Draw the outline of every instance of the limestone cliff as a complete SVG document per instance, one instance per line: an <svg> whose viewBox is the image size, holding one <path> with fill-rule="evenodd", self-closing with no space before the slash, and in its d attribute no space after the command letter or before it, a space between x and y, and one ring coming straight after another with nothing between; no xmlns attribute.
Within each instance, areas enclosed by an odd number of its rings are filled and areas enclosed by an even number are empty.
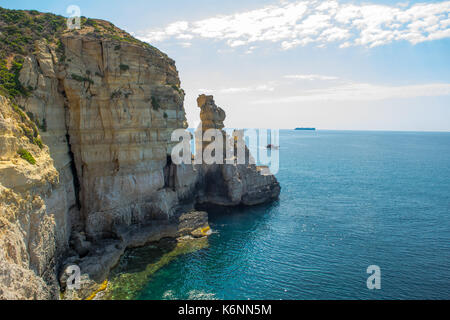
<svg viewBox="0 0 450 320"><path fill-rule="evenodd" d="M140 223L156 217L168 218L172 213L177 198L173 191L164 190L164 180L163 169L166 164L171 130L186 126L183 105L184 94L179 88L178 75L173 61L155 49L125 42L119 44L115 41L91 36L68 33L60 37L64 48L64 63L57 64L59 58L52 48L41 42L36 42L35 55L26 58L20 79L25 86L37 86L31 97L24 99L23 103L27 109L46 121L48 133L42 137L55 155L59 169L67 168L72 154L78 189L78 200L81 205L81 218L84 222L88 236L92 238L111 237L114 225ZM152 203L170 198L165 208L155 207ZM51 89L45 92L42 87Z"/></svg>
<svg viewBox="0 0 450 320"><path fill-rule="evenodd" d="M9 299L50 299L58 297L59 287L56 277L57 273L57 264L56 257L62 256L68 248L68 241L70 234L70 228L67 211L71 204L67 202L67 195L54 164L47 147L43 145L39 146L30 141L26 134L29 129L33 130L32 125L27 115L17 106L12 104L4 97L0 96L0 280L0 298Z"/></svg>
<svg viewBox="0 0 450 320"><path fill-rule="evenodd" d="M280 187L273 175L264 173L252 163L221 165L189 164L173 165L170 155L174 142L169 141L173 130L187 127L183 103L184 95L174 61L154 47L136 40L125 32L102 20L84 19L82 30L66 31L59 25L45 41L32 32L20 53L12 46L1 47L6 62L19 61L10 81L0 80L0 121L0 299L57 299L59 291L65 289L67 277L65 270L69 265L79 265L82 275L82 289L77 292L66 292L65 298L86 298L101 285L126 248L138 246L167 237L201 237L207 235L209 230L207 213L194 211L198 205L253 205L278 198ZM222 129L226 113L216 106L211 97L201 96L199 104L204 128ZM40 24L43 31L53 26L49 21L61 21L52 15L20 11L14 14ZM6 20L0 22L0 29L12 21ZM224 134L228 143L234 143L229 137Z"/></svg>

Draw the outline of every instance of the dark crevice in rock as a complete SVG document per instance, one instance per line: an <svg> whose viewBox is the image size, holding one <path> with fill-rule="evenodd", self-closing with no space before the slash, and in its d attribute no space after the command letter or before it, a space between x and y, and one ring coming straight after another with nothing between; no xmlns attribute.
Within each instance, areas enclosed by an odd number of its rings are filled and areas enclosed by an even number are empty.
<svg viewBox="0 0 450 320"><path fill-rule="evenodd" d="M68 146L68 153L71 160L70 165L71 170L73 178L73 182L75 194L76 205L79 211L81 209L80 190L81 185L79 179L75 162L75 158L70 141L69 129L67 125L67 120L66 121L66 142ZM58 88L60 93L64 98L65 119L67 119L69 106L68 104L68 100L64 85L64 81L60 78L59 81Z"/></svg>
<svg viewBox="0 0 450 320"><path fill-rule="evenodd" d="M166 166L164 168L164 188L171 188L174 192L175 190L175 185L176 169L176 165L174 164L170 155L168 155L167 158Z"/></svg>
<svg viewBox="0 0 450 320"><path fill-rule="evenodd" d="M68 146L68 153L71 160L70 163L70 168L72 173L74 190L77 209L80 211L81 209L80 190L81 186L78 174L74 155L70 141L69 129L67 123L66 119L66 142ZM67 120L69 105L67 95L66 93L63 79L58 79L58 87L59 93L63 96L64 100L65 117Z"/></svg>
<svg viewBox="0 0 450 320"><path fill-rule="evenodd" d="M80 192L80 184L75 163L74 155L72 151L70 142L70 138L69 134L66 134L66 138L68 145L69 151L69 155L71 159L71 161L70 165L73 177L73 181L75 193L76 203L79 211L81 209Z"/></svg>
<svg viewBox="0 0 450 320"><path fill-rule="evenodd" d="M222 169L221 171L219 167L215 170L209 170L205 176L205 188L204 188L207 195L222 195L227 198L228 192L228 187L225 180L223 176Z"/></svg>

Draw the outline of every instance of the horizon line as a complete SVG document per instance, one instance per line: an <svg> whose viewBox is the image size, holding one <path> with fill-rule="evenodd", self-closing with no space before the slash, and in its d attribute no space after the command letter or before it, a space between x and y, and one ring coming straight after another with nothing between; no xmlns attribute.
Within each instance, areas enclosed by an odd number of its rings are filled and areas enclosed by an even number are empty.
<svg viewBox="0 0 450 320"><path fill-rule="evenodd" d="M450 129L448 130L407 130L385 129L333 129L325 128L321 129L315 128L316 129L312 132L317 131L347 131L370 132L412 132L435 133L450 133ZM230 129L265 129L270 130L268 129L295 131L300 131L302 130L297 130L294 128L268 128L258 127L260 128L254 127L236 128L234 127L224 127L223 130ZM196 130L196 128L188 127L187 130Z"/></svg>

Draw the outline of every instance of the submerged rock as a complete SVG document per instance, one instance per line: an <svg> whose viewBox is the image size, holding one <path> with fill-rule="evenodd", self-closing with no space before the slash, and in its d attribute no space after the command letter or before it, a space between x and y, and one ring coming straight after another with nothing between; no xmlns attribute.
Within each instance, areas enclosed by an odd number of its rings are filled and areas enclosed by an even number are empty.
<svg viewBox="0 0 450 320"><path fill-rule="evenodd" d="M178 257L182 255L206 248L208 247L208 241L206 237L197 238L183 237L176 240L165 239L162 243L155 243L154 246L149 246L137 249L131 250L127 254L123 255L116 269L114 269L111 275L108 288L100 298L103 299L117 299L122 300L135 299L139 293L149 281L152 275Z"/></svg>
<svg viewBox="0 0 450 320"><path fill-rule="evenodd" d="M70 258L67 260L60 277L60 281L62 288L66 288L67 274L67 268L72 265L78 266L81 271L81 288L77 290L65 290L64 299L86 299L91 296L93 292L97 290L103 285L107 278L111 269L118 264L119 260L124 253L126 249L142 247L151 243L154 243L166 238L179 238L181 242L186 236L191 239L196 238L204 238L207 234L202 230L209 230L208 217L206 212L201 212L194 211L182 214L173 217L170 221L163 221L146 225L136 225L126 228L124 227L117 229L118 239L107 239L96 242L90 251L88 255L82 258Z"/></svg>

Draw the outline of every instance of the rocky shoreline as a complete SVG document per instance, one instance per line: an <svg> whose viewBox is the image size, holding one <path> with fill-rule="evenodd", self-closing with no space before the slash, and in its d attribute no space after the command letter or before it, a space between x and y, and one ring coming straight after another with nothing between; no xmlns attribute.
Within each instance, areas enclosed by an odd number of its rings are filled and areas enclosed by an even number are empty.
<svg viewBox="0 0 450 320"><path fill-rule="evenodd" d="M183 241L189 241L191 239L207 237L211 232L208 223L208 216L206 212L192 211L173 218L169 221L164 221L141 226L133 226L119 230L118 229L119 239L107 239L99 241L89 248L89 254L81 259L79 256L73 256L65 261L65 265L62 269L60 281L63 292L62 299L82 299L95 298L95 295L108 279L110 272L117 264L127 249L142 247L159 241L165 238L183 239ZM66 289L66 281L69 274L65 269L71 265L78 265L82 271L82 275L80 284L82 288L75 290Z"/></svg>

